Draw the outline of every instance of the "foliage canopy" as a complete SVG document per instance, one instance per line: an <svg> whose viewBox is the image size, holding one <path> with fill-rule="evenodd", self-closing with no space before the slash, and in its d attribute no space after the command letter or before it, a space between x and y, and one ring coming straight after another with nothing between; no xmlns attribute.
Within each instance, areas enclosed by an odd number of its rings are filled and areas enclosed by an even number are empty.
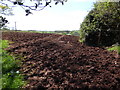
<svg viewBox="0 0 120 90"><path fill-rule="evenodd" d="M118 2L96 2L94 5L94 7L88 14L82 23L80 27L80 40L84 42L89 45L96 46L107 46L117 43L115 42L119 42L120 44L120 36L119 38L120 34L120 3Z"/></svg>
<svg viewBox="0 0 120 90"><path fill-rule="evenodd" d="M12 7L19 6L25 10L26 14L27 17L29 14L32 14L31 10L32 12L33 10L36 11L40 11L47 7L47 6L52 7L50 4L53 2L56 4L54 5L58 5L60 2L63 6L66 1L67 3L67 0L32 0L26 1L28 0L24 1L26 0L8 0L6 4L6 2L4 2L4 0L2 0L1 2L0 0L0 4L5 6L8 7Z"/></svg>

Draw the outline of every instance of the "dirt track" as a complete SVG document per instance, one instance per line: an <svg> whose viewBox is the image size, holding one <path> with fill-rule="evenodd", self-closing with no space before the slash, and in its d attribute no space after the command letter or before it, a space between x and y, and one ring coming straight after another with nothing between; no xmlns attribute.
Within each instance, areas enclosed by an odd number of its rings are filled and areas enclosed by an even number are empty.
<svg viewBox="0 0 120 90"><path fill-rule="evenodd" d="M93 90L100 89L119 90L120 88L120 58L116 59L112 53L102 48L94 47L90 47L80 43L78 42L79 37L66 35L49 34L29 33L12 32L6 33L4 31L3 35L3 39L6 39L14 42L8 50L8 51L13 52L16 54L22 55L26 58L25 59L21 68L20 71L22 71L25 76L25 80L29 82L26 86L25 88L37 88L35 89L46 88L48 89L53 88L68 88L72 90L72 89L79 88L83 90L84 89L89 89Z"/></svg>

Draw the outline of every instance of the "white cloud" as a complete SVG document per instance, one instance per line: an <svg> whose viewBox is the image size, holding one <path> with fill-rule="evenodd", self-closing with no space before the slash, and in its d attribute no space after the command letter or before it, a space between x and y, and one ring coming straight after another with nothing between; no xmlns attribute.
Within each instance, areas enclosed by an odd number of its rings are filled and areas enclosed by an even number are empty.
<svg viewBox="0 0 120 90"><path fill-rule="evenodd" d="M119 2L120 0L75 0L73 1L80 2L97 2L95 1L105 2L109 1L110 2ZM69 1L70 0L68 0L68 1Z"/></svg>
<svg viewBox="0 0 120 90"><path fill-rule="evenodd" d="M15 27L15 21L17 25L17 29L24 30L74 30L79 29L80 25L80 24L83 20L84 18L87 14L88 13L87 10L91 8L89 6L88 9L84 9L84 5L79 7L79 4L77 7L75 2L74 4L70 2L65 4L67 5L61 6L61 3L60 6L53 6L52 9L48 7L49 8L44 8L46 9L38 12L33 12L33 15L30 15L26 17L25 14L24 10L18 9L14 10L15 14L14 16L8 16L7 18L10 22L9 27ZM78 1L80 0L76 0L74 1ZM87 7L86 5L85 7Z"/></svg>
<svg viewBox="0 0 120 90"><path fill-rule="evenodd" d="M37 12L33 14L35 15L31 15L27 17L23 15L18 15L13 17L11 16L9 17L9 21L11 21L10 25L8 26L12 27L16 25L13 24L15 24L14 22L18 23L17 24L17 29L25 30L23 29L30 30L72 30L79 29L80 25L80 24L83 20L85 16L86 16L88 12L84 11L75 11L63 13L55 13L51 12L53 13L47 11L43 11L41 12Z"/></svg>
<svg viewBox="0 0 120 90"><path fill-rule="evenodd" d="M96 2L98 0L75 0L73 1L80 2Z"/></svg>

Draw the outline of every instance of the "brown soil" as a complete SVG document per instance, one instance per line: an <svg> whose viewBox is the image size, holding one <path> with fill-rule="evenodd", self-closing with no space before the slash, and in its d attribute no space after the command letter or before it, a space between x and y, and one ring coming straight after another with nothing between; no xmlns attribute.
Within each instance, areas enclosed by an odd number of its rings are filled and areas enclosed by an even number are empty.
<svg viewBox="0 0 120 90"><path fill-rule="evenodd" d="M78 41L79 37L67 35L48 34L32 33L12 32L4 32L2 37L5 39L15 42L10 45L12 46L7 49L7 50L14 53L19 55L23 55L26 59L21 62L23 62L22 66L20 69L28 83L24 88L30 88L39 89L43 88L44 89L59 88L76 89L74 88L85 89L95 90L97 89L102 90L100 89L119 90L120 88L120 58L115 58L113 52L109 52L103 48L93 47L87 46L83 44Z"/></svg>

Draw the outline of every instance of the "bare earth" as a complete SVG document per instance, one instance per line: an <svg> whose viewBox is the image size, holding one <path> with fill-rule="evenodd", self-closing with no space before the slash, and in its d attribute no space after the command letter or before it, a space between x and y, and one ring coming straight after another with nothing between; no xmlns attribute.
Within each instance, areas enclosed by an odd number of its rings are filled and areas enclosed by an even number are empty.
<svg viewBox="0 0 120 90"><path fill-rule="evenodd" d="M102 89L116 90L120 90L120 58L115 58L115 56L113 52L109 52L103 48L93 47L87 46L79 42L79 37L75 36L66 35L48 34L33 33L13 32L3 32L2 34L2 38L5 39L15 42L10 45L12 46L7 49L7 50L14 53L15 54L21 55L26 58L21 62L23 62L22 66L20 70L23 74L25 77L24 79L28 81L28 84L23 88L37 89L41 89L41 88L45 89L58 88L66 88L72 90L76 88L83 89L95 90L97 89L101 90Z"/></svg>

